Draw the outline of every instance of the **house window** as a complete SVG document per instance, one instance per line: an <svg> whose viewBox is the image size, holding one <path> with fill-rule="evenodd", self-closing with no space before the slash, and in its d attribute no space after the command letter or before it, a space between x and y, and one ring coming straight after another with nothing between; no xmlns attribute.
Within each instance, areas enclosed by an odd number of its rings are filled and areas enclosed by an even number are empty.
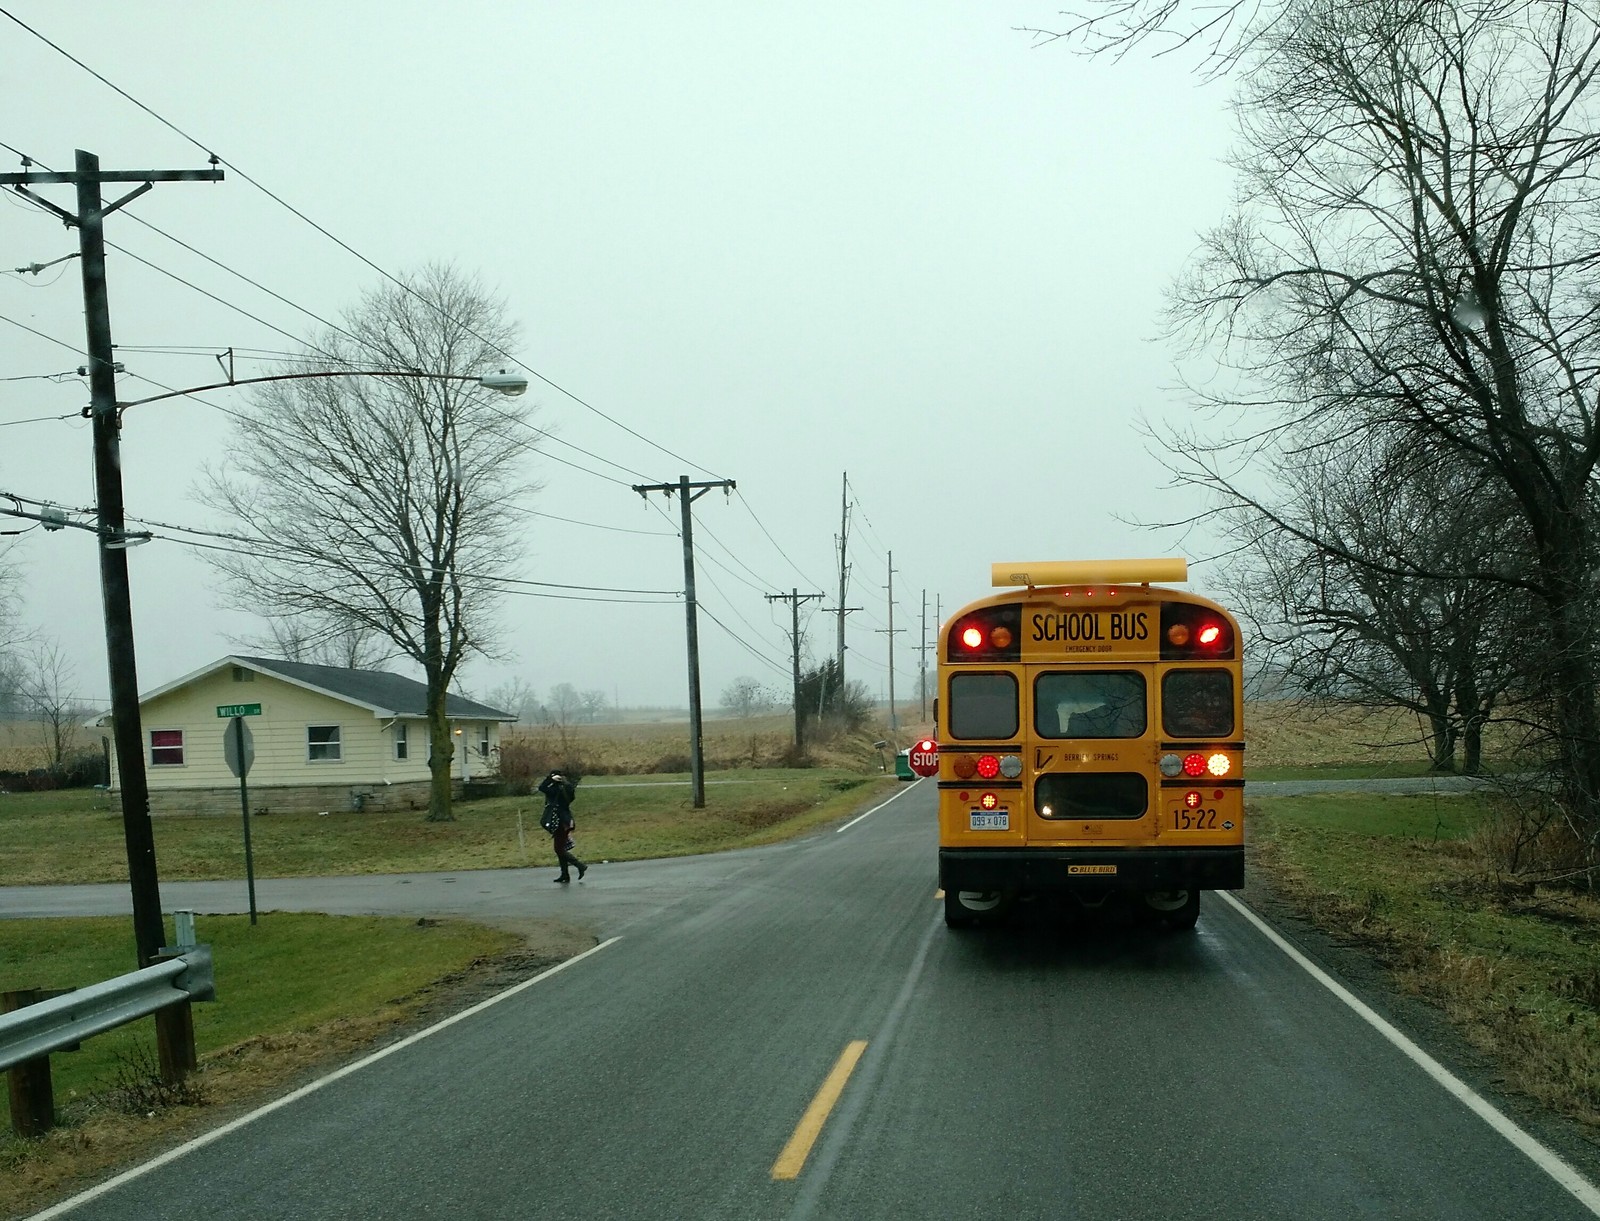
<svg viewBox="0 0 1600 1221"><path fill-rule="evenodd" d="M340 725L312 725L307 728L308 754L308 761L342 761Z"/></svg>
<svg viewBox="0 0 1600 1221"><path fill-rule="evenodd" d="M255 679L255 672L240 666L234 666L232 669L232 681L237 682L253 682Z"/></svg>
<svg viewBox="0 0 1600 1221"><path fill-rule="evenodd" d="M393 728L394 758L401 761L408 759L408 726L403 723L397 723Z"/></svg>
<svg viewBox="0 0 1600 1221"><path fill-rule="evenodd" d="M487 759L490 752L490 732L487 723L479 726L478 743L478 750L481 757Z"/></svg>
<svg viewBox="0 0 1600 1221"><path fill-rule="evenodd" d="M176 766L184 764L184 730L150 730L150 762L152 766Z"/></svg>

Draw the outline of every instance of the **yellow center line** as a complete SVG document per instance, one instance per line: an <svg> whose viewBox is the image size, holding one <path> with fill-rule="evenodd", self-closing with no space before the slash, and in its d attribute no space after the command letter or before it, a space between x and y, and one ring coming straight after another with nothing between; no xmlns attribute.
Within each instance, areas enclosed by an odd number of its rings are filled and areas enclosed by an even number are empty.
<svg viewBox="0 0 1600 1221"><path fill-rule="evenodd" d="M795 1179L803 1167L814 1144L867 1045L866 1040L855 1040L848 1044L803 1115L793 1133L771 1168L771 1178L776 1181Z"/></svg>

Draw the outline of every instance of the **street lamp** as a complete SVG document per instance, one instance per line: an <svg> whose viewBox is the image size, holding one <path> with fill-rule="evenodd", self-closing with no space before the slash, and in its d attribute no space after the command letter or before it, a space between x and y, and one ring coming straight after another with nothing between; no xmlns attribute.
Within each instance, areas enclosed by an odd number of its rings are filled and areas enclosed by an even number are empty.
<svg viewBox="0 0 1600 1221"><path fill-rule="evenodd" d="M511 397L520 396L528 389L529 381L525 376L502 369L496 372L476 375L439 374L413 370L376 369L372 370L330 370L270 375L241 379L232 379L207 385L171 391L134 400L116 402L116 408L119 413L134 406L226 388L271 382L341 377L368 377L442 381L471 382ZM84 418L91 418L93 410L92 406L83 410Z"/></svg>

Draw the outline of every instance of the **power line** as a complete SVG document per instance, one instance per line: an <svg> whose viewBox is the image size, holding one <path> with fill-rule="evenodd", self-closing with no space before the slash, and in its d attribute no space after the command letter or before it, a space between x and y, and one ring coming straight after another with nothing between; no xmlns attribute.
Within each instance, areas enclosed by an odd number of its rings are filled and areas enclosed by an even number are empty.
<svg viewBox="0 0 1600 1221"><path fill-rule="evenodd" d="M761 653L728 627L700 602L700 608L708 618L726 633L730 637L758 660L771 667L781 674L787 676L789 671L780 663L775 661Z"/></svg>
<svg viewBox="0 0 1600 1221"><path fill-rule="evenodd" d="M41 338L65 348L81 356L83 351L77 346L60 340L6 316L0 314L0 321L6 322Z"/></svg>
<svg viewBox="0 0 1600 1221"><path fill-rule="evenodd" d="M808 582L814 586L818 585L788 555L755 513L747 498L740 492L738 498L762 532L794 570Z"/></svg>
<svg viewBox="0 0 1600 1221"><path fill-rule="evenodd" d="M185 287L263 326L308 349L322 359L336 366L347 366L349 362L315 342L303 339L232 302L125 248L108 241L107 246ZM141 219L130 212L130 216L146 227L222 269L314 319L335 333L342 335L360 348L366 348L370 346L358 336L338 324L330 321L239 272L211 256L184 242L154 225ZM539 428L528 421L489 405L488 410L524 427L541 439L546 439L567 447L637 478L648 478L648 475L556 436L547 430ZM626 482L590 469L582 465L546 452L543 456L583 473L623 486L631 486ZM305 354L298 357L291 354L282 354L281 358L287 360L306 360ZM491 347L509 359L516 361L497 344L490 343ZM407 285L400 285L432 307L432 303L417 294ZM19 152L24 159L40 165L48 171L49 167ZM119 345L119 350L146 350ZM199 399L203 403L213 406L207 400ZM245 418L235 413L231 413L237 418ZM211 353L219 359L220 353ZM157 386L163 383L154 382Z"/></svg>
<svg viewBox="0 0 1600 1221"><path fill-rule="evenodd" d="M240 554L257 555L262 547L323 562L328 567L339 568L317 553L295 545L264 537L234 534L164 522L129 515L129 520L154 528L249 545L259 550L240 552ZM673 599L680 597L680 591L668 590L603 587L551 582L458 571L455 576L468 579L491 581L502 584L554 589L658 596ZM378 552L374 557L387 562L408 564L406 557ZM154 536L181 543L185 541L164 536Z"/></svg>
<svg viewBox="0 0 1600 1221"><path fill-rule="evenodd" d="M19 420L5 421L0 421L0 427L7 427L42 422L50 422L81 419L81 411L73 412L55 416L33 417Z"/></svg>
<svg viewBox="0 0 1600 1221"><path fill-rule="evenodd" d="M676 537L675 532L653 531L619 527L564 517L515 505L509 505L512 510L528 516L540 517L601 530L655 537Z"/></svg>
<svg viewBox="0 0 1600 1221"><path fill-rule="evenodd" d="M449 319L442 307L430 301L416 290L344 241L237 166L114 83L6 9L0 7L0 13L163 125L227 168L242 179L389 281ZM613 417L464 325L464 329L564 396L661 452L706 474L716 474L685 458ZM27 156L12 148L20 156Z"/></svg>

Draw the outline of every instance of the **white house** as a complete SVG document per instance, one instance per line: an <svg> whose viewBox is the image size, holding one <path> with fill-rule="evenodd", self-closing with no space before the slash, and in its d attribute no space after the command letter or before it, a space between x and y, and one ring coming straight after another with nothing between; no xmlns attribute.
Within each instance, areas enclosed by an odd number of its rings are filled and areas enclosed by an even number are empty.
<svg viewBox="0 0 1600 1221"><path fill-rule="evenodd" d="M393 673L231 655L142 696L140 705L151 810L163 813L225 813L239 810L239 787L224 758L224 735L232 723L225 710L240 706L260 711L245 718L255 756L247 777L252 811L425 808L429 789L425 684ZM445 706L457 745L452 769L456 783L497 774L501 723L514 722L517 716L451 693ZM113 765L112 790L120 789L120 775Z"/></svg>

